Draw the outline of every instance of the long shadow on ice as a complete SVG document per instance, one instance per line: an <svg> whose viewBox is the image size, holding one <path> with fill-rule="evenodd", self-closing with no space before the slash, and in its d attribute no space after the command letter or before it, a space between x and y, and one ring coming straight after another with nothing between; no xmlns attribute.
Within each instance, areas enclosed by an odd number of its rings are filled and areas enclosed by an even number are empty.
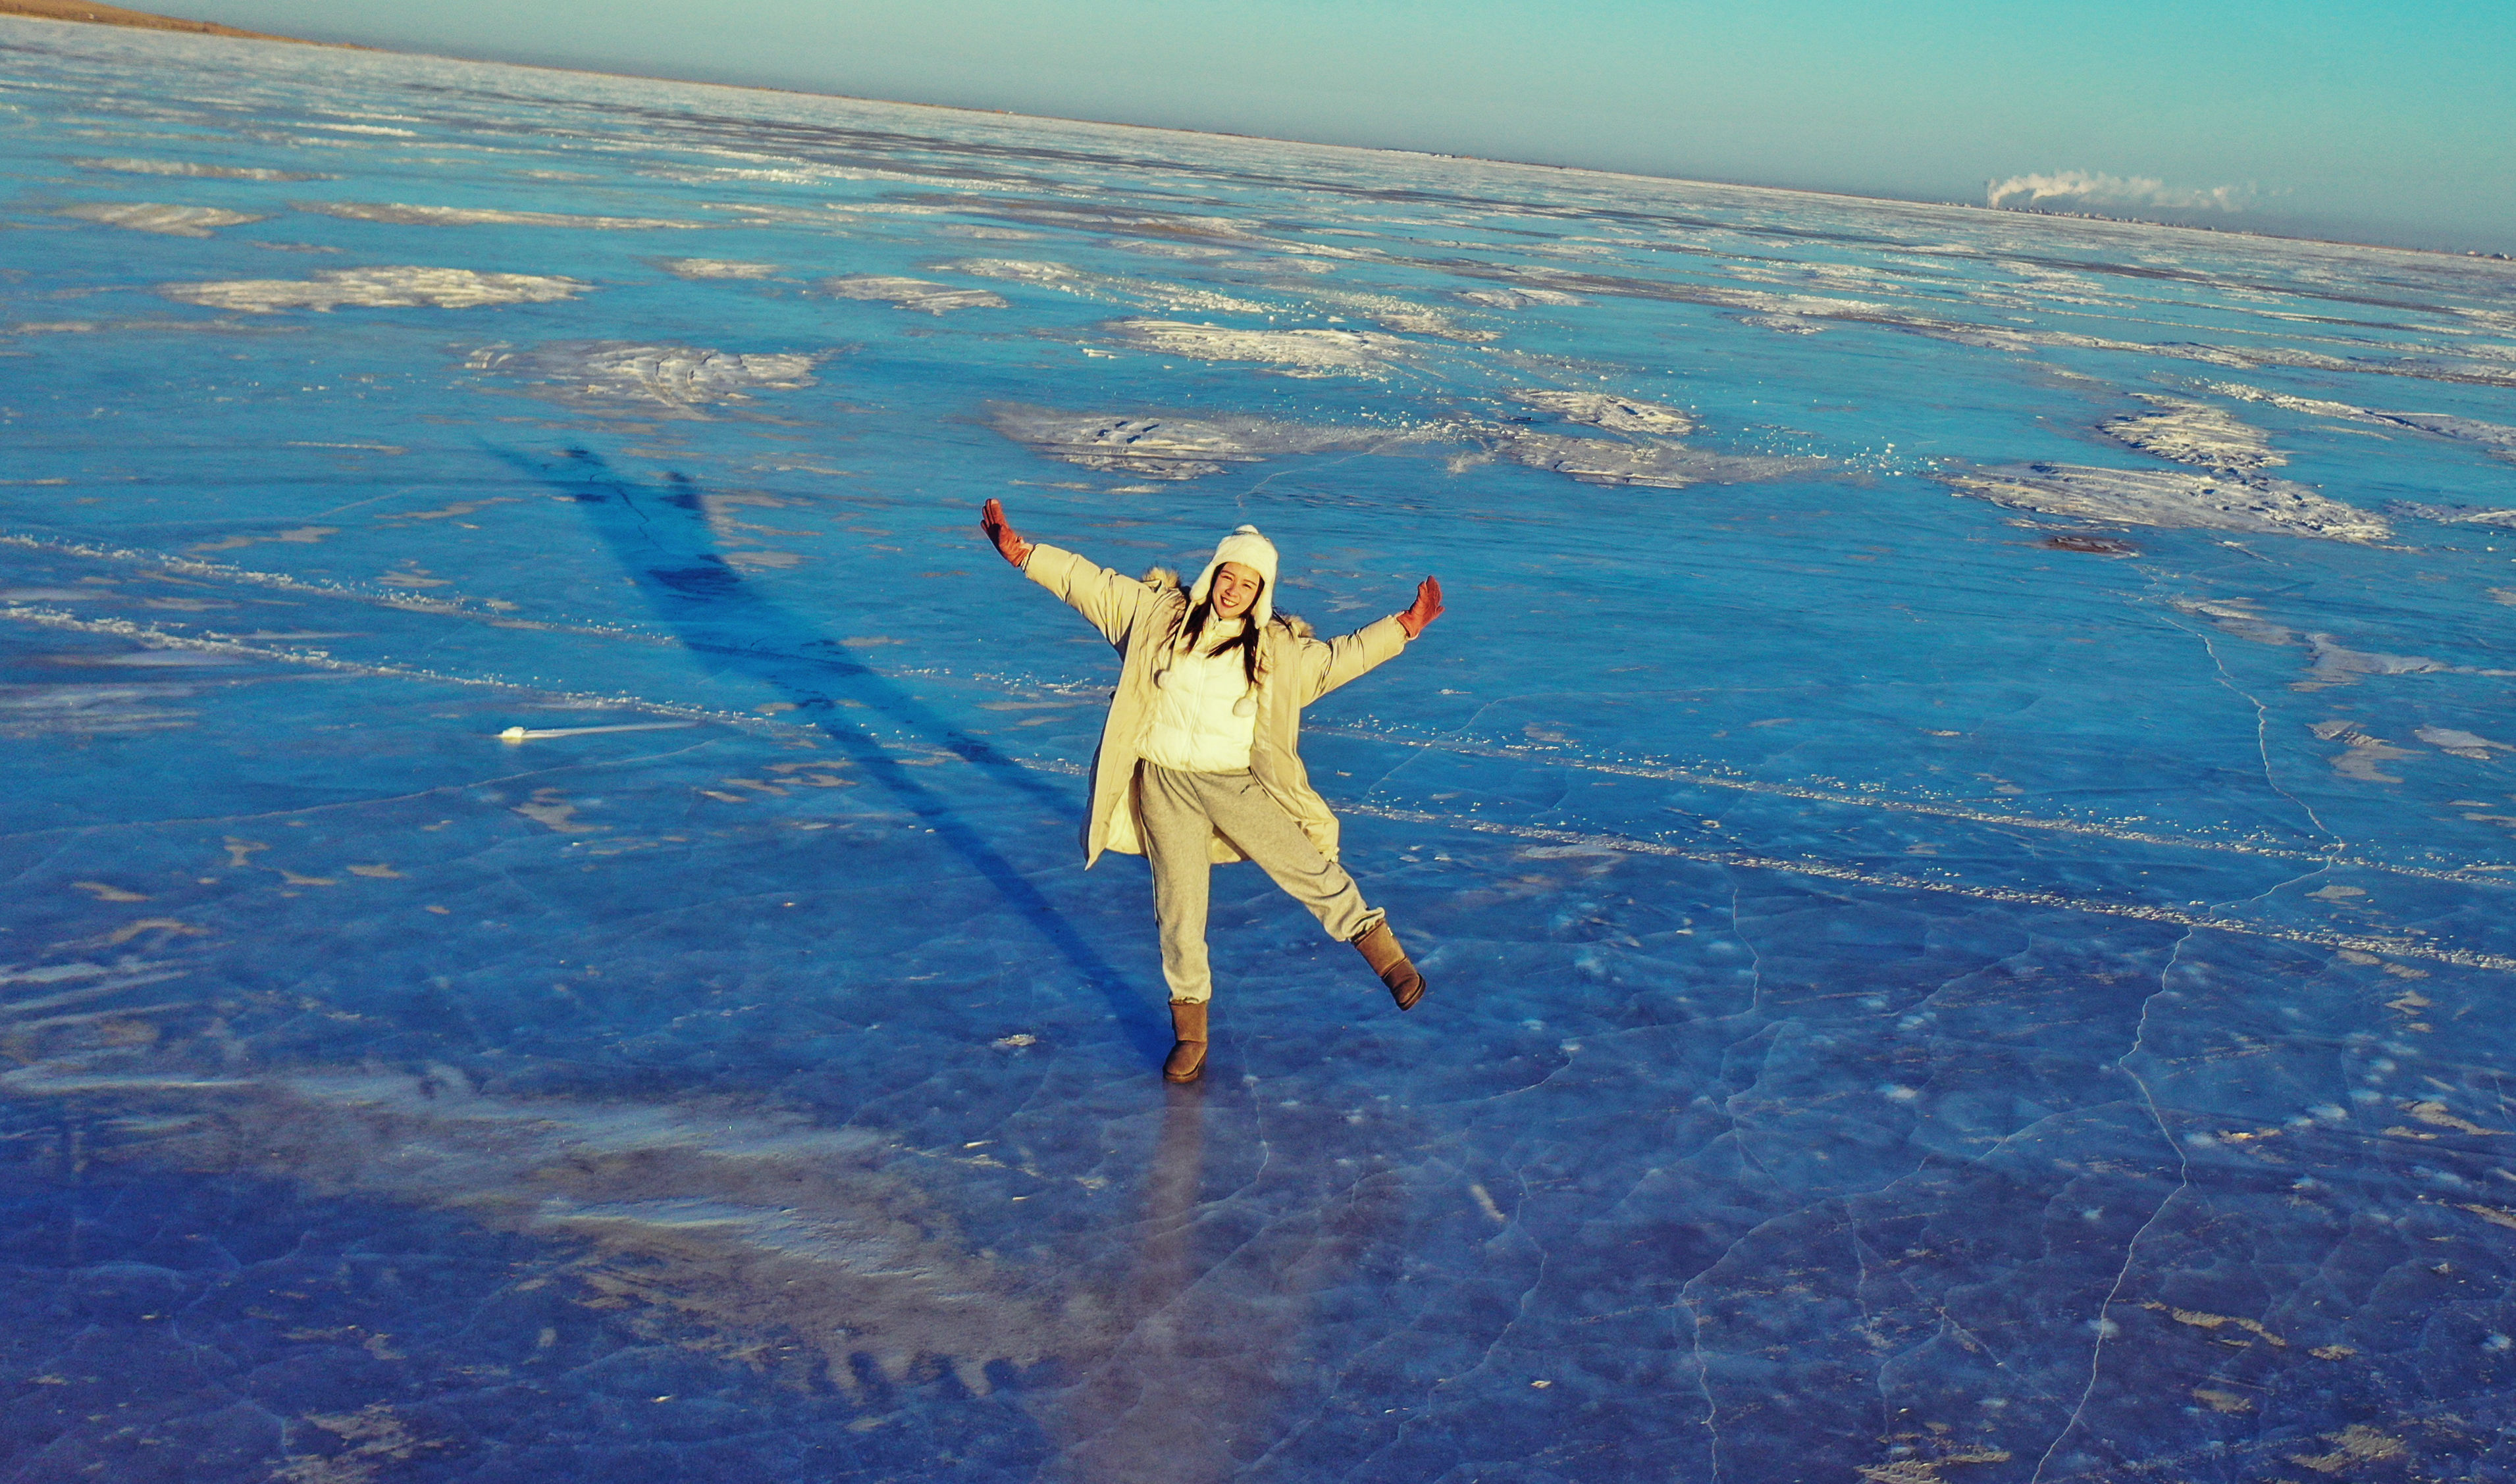
<svg viewBox="0 0 2516 1484"><path fill-rule="evenodd" d="M991 779L1064 813L1074 802L985 742L961 731L853 656L844 645L760 593L716 552L697 487L685 475L673 473L660 490L623 475L593 451L572 447L558 467L519 452L491 447L488 451L523 474L573 500L649 606L712 676L747 678L795 706L797 718L832 740L981 877L1084 978L1103 993L1129 1045L1151 1061L1166 1053L1169 1043L1127 981L1014 864L1002 857L941 790L921 782L879 740L841 718L842 705L861 706L986 772Z"/></svg>
<svg viewBox="0 0 2516 1484"><path fill-rule="evenodd" d="M0 1100L0 1357L13 1396L0 1424L0 1476L264 1484L271 1480L526 1478L560 1483L676 1484L695 1477L769 1481L927 1477L938 1455L962 1461L953 1477L988 1484L1033 1478L1053 1445L1011 1388L981 1395L916 1382L861 1368L852 1385L799 1384L807 1369L791 1346L712 1332L656 1303L624 1304L615 1294L653 1273L588 1239L516 1233L450 1212L336 1190L264 1169L185 1169L191 1160L234 1163L220 1124L228 1112L276 1109L231 1084L212 1106L141 1092Z"/></svg>

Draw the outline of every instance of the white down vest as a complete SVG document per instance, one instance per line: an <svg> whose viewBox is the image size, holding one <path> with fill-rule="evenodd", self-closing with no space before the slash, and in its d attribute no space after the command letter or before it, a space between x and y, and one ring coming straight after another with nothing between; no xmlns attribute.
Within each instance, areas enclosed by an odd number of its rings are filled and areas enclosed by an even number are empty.
<svg viewBox="0 0 2516 1484"><path fill-rule="evenodd" d="M1181 652L1155 677L1157 691L1150 727L1141 755L1153 763L1182 772L1234 772L1250 768L1257 719L1256 695L1248 683L1243 656L1237 648L1222 656Z"/></svg>

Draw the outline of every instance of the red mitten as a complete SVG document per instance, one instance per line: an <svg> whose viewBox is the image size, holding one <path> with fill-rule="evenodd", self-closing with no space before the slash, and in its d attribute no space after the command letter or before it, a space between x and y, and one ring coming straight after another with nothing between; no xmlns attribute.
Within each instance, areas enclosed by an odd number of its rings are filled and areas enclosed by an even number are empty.
<svg viewBox="0 0 2516 1484"><path fill-rule="evenodd" d="M1031 546L1008 522L1000 501L990 497L983 506L982 530L1009 563L1021 567L1030 554Z"/></svg>
<svg viewBox="0 0 2516 1484"><path fill-rule="evenodd" d="M1444 612L1441 585L1436 577L1428 576L1420 583L1413 606L1394 616L1405 631L1410 640L1419 636L1424 629Z"/></svg>

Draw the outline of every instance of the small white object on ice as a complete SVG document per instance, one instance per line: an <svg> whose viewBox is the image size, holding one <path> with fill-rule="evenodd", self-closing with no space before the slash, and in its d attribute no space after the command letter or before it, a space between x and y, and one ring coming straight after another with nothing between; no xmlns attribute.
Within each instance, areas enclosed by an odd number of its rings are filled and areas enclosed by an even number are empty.
<svg viewBox="0 0 2516 1484"><path fill-rule="evenodd" d="M500 740L511 743L524 741L606 733L683 728L698 724L694 721L680 721L567 728L529 729L521 725L510 726L497 734Z"/></svg>

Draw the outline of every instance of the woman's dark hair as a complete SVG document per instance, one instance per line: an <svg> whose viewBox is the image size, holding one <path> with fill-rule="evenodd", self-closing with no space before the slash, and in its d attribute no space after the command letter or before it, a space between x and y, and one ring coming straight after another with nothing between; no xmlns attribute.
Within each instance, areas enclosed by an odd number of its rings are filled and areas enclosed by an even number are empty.
<svg viewBox="0 0 2516 1484"><path fill-rule="evenodd" d="M1238 647L1242 651L1247 683L1254 687L1259 679L1258 631L1256 624L1244 620L1242 631L1217 646L1212 652L1218 656ZM1185 624L1184 637L1193 653L1200 635L1213 615L1211 596L1192 605ZM1265 582L1262 578L1259 594L1253 596L1248 613L1254 615L1258 596L1263 595Z"/></svg>

